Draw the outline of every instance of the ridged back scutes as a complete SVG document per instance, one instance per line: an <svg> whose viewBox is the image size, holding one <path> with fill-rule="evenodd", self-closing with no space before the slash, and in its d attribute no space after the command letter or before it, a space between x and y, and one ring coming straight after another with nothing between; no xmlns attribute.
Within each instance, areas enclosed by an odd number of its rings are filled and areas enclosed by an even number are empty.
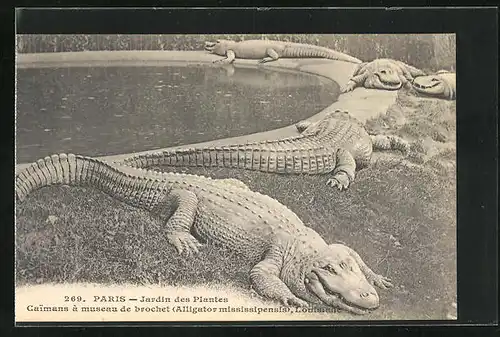
<svg viewBox="0 0 500 337"><path fill-rule="evenodd" d="M211 198L210 194L225 198L225 202L233 203L256 215L260 212L264 215L276 219L276 226L285 225L289 228L294 228L298 230L304 226L298 217L288 208L275 199L263 194L251 190L238 184L224 182L223 180L200 176L132 168L125 165L112 165L94 158L77 155L63 155L50 156L44 159L43 163L39 160L31 165L28 169L21 171L16 177L16 197L21 201L35 189L52 184L88 185L98 188L114 197L133 205L151 210L173 188L189 189L200 195L200 193L210 193L205 196L207 200Z"/></svg>

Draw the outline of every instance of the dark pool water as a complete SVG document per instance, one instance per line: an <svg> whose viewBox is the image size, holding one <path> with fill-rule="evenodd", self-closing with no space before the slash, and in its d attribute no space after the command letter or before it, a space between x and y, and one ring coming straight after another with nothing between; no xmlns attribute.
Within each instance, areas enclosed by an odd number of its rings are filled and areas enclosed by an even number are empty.
<svg viewBox="0 0 500 337"><path fill-rule="evenodd" d="M29 69L19 69L17 77L17 163L29 162L50 154L61 152L70 152L94 156L118 154L193 143L269 130L289 125L312 115L334 102L339 94L338 84L323 78L309 74L276 72L265 69L198 67L173 67L92 67Z"/></svg>

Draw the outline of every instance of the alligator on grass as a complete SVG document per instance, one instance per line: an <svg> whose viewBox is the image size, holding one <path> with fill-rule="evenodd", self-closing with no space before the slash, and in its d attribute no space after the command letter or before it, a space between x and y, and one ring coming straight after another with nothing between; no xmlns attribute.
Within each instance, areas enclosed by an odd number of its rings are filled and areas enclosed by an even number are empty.
<svg viewBox="0 0 500 337"><path fill-rule="evenodd" d="M414 67L393 59L377 59L370 62L365 62L360 64L349 81L342 89L342 93L348 92L353 90L357 87L363 87L369 89L398 90L410 84L416 76L425 76L426 73Z"/></svg>
<svg viewBox="0 0 500 337"><path fill-rule="evenodd" d="M224 64L231 63L237 58L246 59L259 59L259 63L263 63L275 61L281 58L323 58L348 62L353 63L361 63L361 60L346 54L324 47L307 44L288 42L269 40L249 40L237 42L236 41L219 39L214 42L210 41L205 42L205 49L211 53L221 56L225 56L224 59L214 61L214 63Z"/></svg>
<svg viewBox="0 0 500 337"><path fill-rule="evenodd" d="M120 165L112 165L93 158L70 154L60 154L40 159L15 176L17 207L34 191L49 185L85 186L98 189L123 202L149 211L165 223L164 232L167 241L174 246L179 254L192 255L196 254L203 242L224 246L246 257L253 265L249 277L256 292L264 297L278 301L289 306L321 305L362 314L379 307L379 297L373 285L384 289L393 286L388 278L374 273L363 261L355 251L342 244L327 244L318 233L305 225L296 214L273 198L251 190L241 181L234 179L213 179L201 176L173 173L165 173L142 170Z"/></svg>
<svg viewBox="0 0 500 337"><path fill-rule="evenodd" d="M327 185L343 190L348 188L355 178L355 171L369 165L373 149L386 150L396 149L405 152L409 150L409 144L401 138L394 136L373 136L369 135L362 124L345 111L336 110L327 113L323 119L314 123L304 121L296 124L299 135L281 139L242 144L217 147L204 147L167 150L131 156L118 162L130 166L138 168L149 168L154 166L209 167L224 167L282 174L331 174L331 178L327 180Z"/></svg>
<svg viewBox="0 0 500 337"><path fill-rule="evenodd" d="M440 98L452 100L456 100L456 73L445 70L440 70L434 74L425 76L420 76L415 78L412 83L412 86L420 95Z"/></svg>

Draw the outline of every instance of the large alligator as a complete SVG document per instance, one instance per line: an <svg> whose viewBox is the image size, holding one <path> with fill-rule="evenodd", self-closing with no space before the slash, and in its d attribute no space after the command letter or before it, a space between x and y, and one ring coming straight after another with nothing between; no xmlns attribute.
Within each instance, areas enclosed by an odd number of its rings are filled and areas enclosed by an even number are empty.
<svg viewBox="0 0 500 337"><path fill-rule="evenodd" d="M456 100L456 73L445 70L440 70L434 74L426 76L420 76L415 78L412 83L412 87L419 93L427 96L443 98L451 100Z"/></svg>
<svg viewBox="0 0 500 337"><path fill-rule="evenodd" d="M219 39L214 42L210 41L205 41L205 49L211 53L221 56L225 56L224 59L214 61L214 63L232 63L236 58L249 59L259 59L259 63L264 63L278 60L280 58L323 58L348 62L353 63L361 63L361 60L346 54L324 47L307 44L288 42L269 40L249 40L237 42L229 40Z"/></svg>
<svg viewBox="0 0 500 337"><path fill-rule="evenodd" d="M416 76L424 76L426 73L414 67L397 60L389 59L377 59L370 62L365 62L360 64L349 81L342 89L343 93L351 91L358 87L362 87L370 89L395 90L398 90L410 84Z"/></svg>
<svg viewBox="0 0 500 337"><path fill-rule="evenodd" d="M89 186L102 191L126 203L149 211L165 222L164 231L167 241L175 247L179 254L192 255L197 253L203 242L224 246L242 255L254 264L249 276L254 288L261 296L276 300L290 306L324 305L360 314L379 307L379 297L373 285L384 288L393 286L388 278L376 274L366 265L355 251L342 244L327 244L318 233L303 224L296 214L273 198L251 190L241 181L234 179L214 179L193 175L148 171L120 165L112 165L93 158L70 154L61 154L39 159L17 175L15 180L17 204L22 202L35 190L51 185Z"/></svg>
<svg viewBox="0 0 500 337"><path fill-rule="evenodd" d="M343 190L348 188L354 180L356 170L369 165L374 148L386 150L393 149L404 151L409 150L409 144L400 138L393 136L370 136L360 122L345 111L335 110L326 114L324 118L315 123L305 122L300 122L296 124L299 135L281 139L218 147L205 147L167 150L131 156L118 162L137 168L148 168L153 166L216 167L227 167L282 174L332 174L331 178L327 180L327 185Z"/></svg>

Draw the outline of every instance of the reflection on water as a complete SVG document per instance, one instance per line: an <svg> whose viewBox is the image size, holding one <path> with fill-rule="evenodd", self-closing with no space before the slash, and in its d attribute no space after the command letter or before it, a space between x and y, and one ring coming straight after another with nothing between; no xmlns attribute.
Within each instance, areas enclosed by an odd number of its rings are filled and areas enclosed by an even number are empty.
<svg viewBox="0 0 500 337"><path fill-rule="evenodd" d="M288 125L313 115L336 100L340 89L336 83L316 76L298 73L284 73L261 69L234 68L230 66L221 68L201 67L92 67L71 68L19 69L17 81L17 162L28 162L56 152L71 152L93 156L117 154L193 143L269 130Z"/></svg>

